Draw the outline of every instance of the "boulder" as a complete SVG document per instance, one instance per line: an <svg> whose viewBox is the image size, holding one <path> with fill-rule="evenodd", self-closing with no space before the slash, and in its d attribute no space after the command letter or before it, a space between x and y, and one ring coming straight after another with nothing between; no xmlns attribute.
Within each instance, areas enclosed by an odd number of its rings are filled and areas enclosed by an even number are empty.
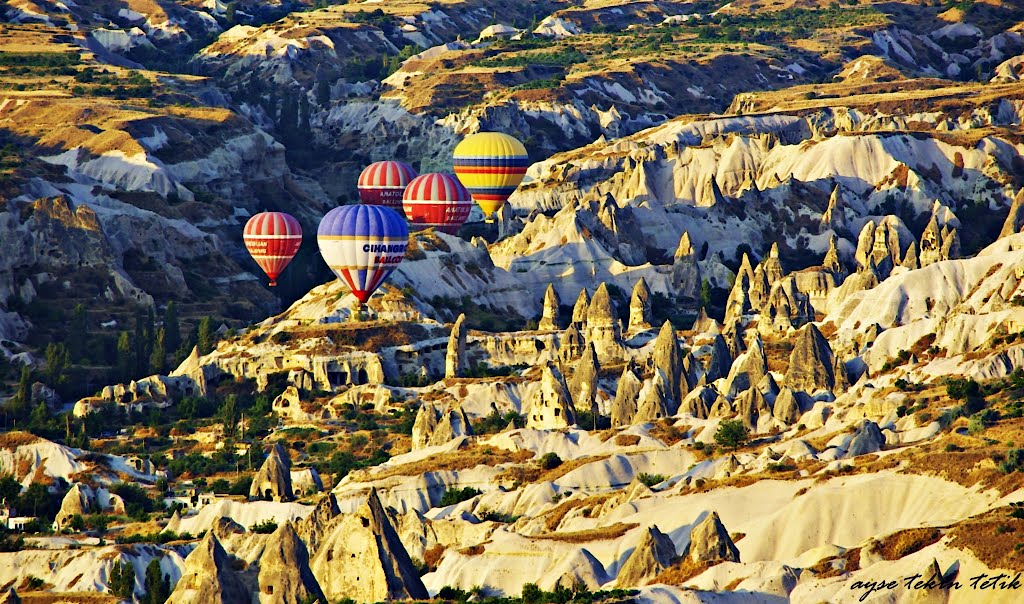
<svg viewBox="0 0 1024 604"><path fill-rule="evenodd" d="M673 415L669 408L668 379L660 369L655 369L655 375L651 380L645 383L639 395L639 400L636 414L631 423L641 423L654 422L660 419Z"/></svg>
<svg viewBox="0 0 1024 604"><path fill-rule="evenodd" d="M725 528L716 511L706 516L702 521L691 528L690 541L682 555L694 562L712 562L723 561L740 562L740 555L738 549Z"/></svg>
<svg viewBox="0 0 1024 604"><path fill-rule="evenodd" d="M876 452L882 449L885 443L885 438L877 424L869 419L862 419L856 425L854 433L852 438L847 446L846 457L853 457Z"/></svg>
<svg viewBox="0 0 1024 604"><path fill-rule="evenodd" d="M452 329L447 348L445 359L445 377L449 378L462 377L467 367L466 354L467 329L465 325L465 313L459 315Z"/></svg>
<svg viewBox="0 0 1024 604"><path fill-rule="evenodd" d="M291 463L290 458L280 443L275 443L271 448L267 457L252 482L249 495L251 499L257 499L279 501L292 501L295 497L292 489L291 478Z"/></svg>
<svg viewBox="0 0 1024 604"><path fill-rule="evenodd" d="M721 332L721 327L719 323L708 316L706 309L702 307L699 312L691 329L698 334L716 335Z"/></svg>
<svg viewBox="0 0 1024 604"><path fill-rule="evenodd" d="M751 343L747 351L737 357L730 369L728 377L728 387L726 391L729 395L734 396L758 384L764 376L768 374L768 368L765 350L761 339L758 335Z"/></svg>
<svg viewBox="0 0 1024 604"><path fill-rule="evenodd" d="M429 402L425 402L420 407L417 413L414 423L411 436L411 448L415 451L427 446L430 438L437 426L439 418L439 413L437 408Z"/></svg>
<svg viewBox="0 0 1024 604"><path fill-rule="evenodd" d="M91 488L80 483L75 483L65 495L62 501L60 509L57 514L53 525L56 532L60 532L69 526L72 519L76 516L85 516L93 510L95 498Z"/></svg>
<svg viewBox="0 0 1024 604"><path fill-rule="evenodd" d="M674 544L670 537L659 530L657 526L651 526L647 530L636 547L620 568L616 581L616 587L621 588L642 587L671 565L676 557L676 552Z"/></svg>
<svg viewBox="0 0 1024 604"><path fill-rule="evenodd" d="M799 419L803 412L799 396L793 389L787 386L782 389L777 396L774 402L772 413L775 418L786 425L792 425Z"/></svg>
<svg viewBox="0 0 1024 604"><path fill-rule="evenodd" d="M436 427L429 437L427 444L429 446L435 446L444 444L460 437L473 435L473 430L467 415L460 406L459 408L449 408L442 416Z"/></svg>
<svg viewBox="0 0 1024 604"><path fill-rule="evenodd" d="M587 290L585 288L581 290L573 308L571 321L571 325L582 331L586 328L588 312L590 301Z"/></svg>
<svg viewBox="0 0 1024 604"><path fill-rule="evenodd" d="M299 538L292 523L286 521L272 534L259 559L258 580L261 604L304 604L311 601L325 601L324 595L310 568L308 551L305 544Z"/></svg>
<svg viewBox="0 0 1024 604"><path fill-rule="evenodd" d="M383 507L375 488L370 491L366 502L353 513L340 516L324 539L313 557L311 569L325 596L332 602L348 597L359 603L367 603L409 599L426 600L429 596L407 552Z"/></svg>
<svg viewBox="0 0 1024 604"><path fill-rule="evenodd" d="M732 364L732 357L724 338L720 334L715 336L710 357L705 372L705 377L707 382L711 382L723 377L727 377L730 371Z"/></svg>

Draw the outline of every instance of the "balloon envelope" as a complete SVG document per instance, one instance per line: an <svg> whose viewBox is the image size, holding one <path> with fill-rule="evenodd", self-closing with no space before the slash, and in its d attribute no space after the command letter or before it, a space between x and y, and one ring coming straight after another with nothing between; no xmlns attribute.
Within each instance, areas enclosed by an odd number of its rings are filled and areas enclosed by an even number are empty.
<svg viewBox="0 0 1024 604"><path fill-rule="evenodd" d="M428 173L417 177L410 182L403 196L403 209L412 229L419 230L435 227L444 232L454 234L466 222L472 207L472 199L469 192L453 175L437 173Z"/></svg>
<svg viewBox="0 0 1024 604"><path fill-rule="evenodd" d="M529 165L529 159L525 148L522 143L513 137L506 134L493 132L481 132L467 137L455 148L453 158L454 170L460 181L469 191L486 216L490 216L501 207L522 181Z"/></svg>
<svg viewBox="0 0 1024 604"><path fill-rule="evenodd" d="M352 205L335 208L326 214L319 225L317 238L321 254L327 264L338 277L347 284L360 303L364 304L378 287L383 283L403 259L408 241L408 228L402 216L390 208L373 205Z"/></svg>
<svg viewBox="0 0 1024 604"><path fill-rule="evenodd" d="M360 200L362 204L379 205L400 209L402 205L402 196L406 187L417 175L414 169L404 162L392 161L380 161L368 165L360 174L357 184Z"/></svg>
<svg viewBox="0 0 1024 604"><path fill-rule="evenodd" d="M247 249L256 262L264 271L270 279L269 286L275 286L277 278L295 255L301 246L302 236L301 226L296 219L288 214L279 212L264 212L252 216L245 225L243 239Z"/></svg>

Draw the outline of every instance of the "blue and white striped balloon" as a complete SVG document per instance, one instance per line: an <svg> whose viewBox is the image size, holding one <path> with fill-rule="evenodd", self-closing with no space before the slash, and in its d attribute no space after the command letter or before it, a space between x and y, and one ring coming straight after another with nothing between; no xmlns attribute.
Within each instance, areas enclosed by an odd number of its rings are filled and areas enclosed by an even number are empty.
<svg viewBox="0 0 1024 604"><path fill-rule="evenodd" d="M335 208L326 214L319 225L317 237L321 255L334 273L347 284L360 303L364 304L400 263L404 257L408 241L409 231L404 217L388 207L369 205L352 205Z"/></svg>

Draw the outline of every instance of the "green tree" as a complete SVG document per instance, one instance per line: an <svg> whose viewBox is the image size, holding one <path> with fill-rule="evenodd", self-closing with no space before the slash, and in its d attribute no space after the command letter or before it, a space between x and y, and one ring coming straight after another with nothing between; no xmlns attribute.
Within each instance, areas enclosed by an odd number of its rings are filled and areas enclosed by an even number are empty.
<svg viewBox="0 0 1024 604"><path fill-rule="evenodd" d="M317 104L323 107L327 106L330 103L331 97L330 85L326 78L323 78L318 81L316 89L316 98Z"/></svg>
<svg viewBox="0 0 1024 604"><path fill-rule="evenodd" d="M134 350L129 333L126 331L122 331L117 342L117 363L119 378L122 382L130 380L135 365Z"/></svg>
<svg viewBox="0 0 1024 604"><path fill-rule="evenodd" d="M34 408L31 413L29 419L29 426L32 431L36 433L40 433L46 429L51 419L51 413L45 402L40 401Z"/></svg>
<svg viewBox="0 0 1024 604"><path fill-rule="evenodd" d="M86 347L88 339L88 328L87 315L83 304L79 304L75 306L69 326L68 336L66 340L71 358L77 362L81 362L86 352Z"/></svg>
<svg viewBox="0 0 1024 604"><path fill-rule="evenodd" d="M0 500L7 502L9 505L13 505L17 497L20 495L22 488L21 484L12 475L6 475L1 477L0 478Z"/></svg>
<svg viewBox="0 0 1024 604"><path fill-rule="evenodd" d="M13 417L17 419L23 419L28 412L29 405L31 401L31 392L32 374L31 370L27 365L21 368L17 389L14 396L8 404L8 410Z"/></svg>
<svg viewBox="0 0 1024 604"><path fill-rule="evenodd" d="M706 279L704 279L701 284L700 297L701 303L701 307L706 311L710 309L712 296L710 282Z"/></svg>
<svg viewBox="0 0 1024 604"><path fill-rule="evenodd" d="M166 364L166 337L164 328L158 328L156 333L152 347L152 352L149 358L149 371L155 374L160 374L164 372Z"/></svg>
<svg viewBox="0 0 1024 604"><path fill-rule="evenodd" d="M226 397L218 412L218 417L222 422L224 426L224 434L228 437L235 437L239 418L239 413L236 395L232 394Z"/></svg>
<svg viewBox="0 0 1024 604"><path fill-rule="evenodd" d="M197 343L200 355L206 355L213 351L215 342L212 325L212 319L208 316L204 316L199 323L197 329Z"/></svg>
<svg viewBox="0 0 1024 604"><path fill-rule="evenodd" d="M135 584L135 572L134 567L131 563L119 561L114 564L111 571L109 583L111 593L120 598L126 600L132 600Z"/></svg>
<svg viewBox="0 0 1024 604"><path fill-rule="evenodd" d="M144 582L145 594L140 600L140 604L164 604L170 595L170 585L169 578L163 574L160 566L159 559L155 558L151 560L146 569Z"/></svg>
<svg viewBox="0 0 1024 604"><path fill-rule="evenodd" d="M145 325L145 315L140 307L135 314L134 337L132 342L133 346L133 371L132 375L140 375L144 373L148 362L148 354L146 354L146 345L147 337Z"/></svg>
<svg viewBox="0 0 1024 604"><path fill-rule="evenodd" d="M182 344L177 308L174 302L172 301L167 304L164 312L163 323L163 327L165 334L165 349L172 354L177 353Z"/></svg>
<svg viewBox="0 0 1024 604"><path fill-rule="evenodd" d="M68 348L62 343L49 343L45 349L46 371L46 377L50 386L55 387L66 381L66 377L64 373L70 362Z"/></svg>
<svg viewBox="0 0 1024 604"><path fill-rule="evenodd" d="M730 448L734 450L748 442L750 431L740 420L725 420L720 423L714 436L715 440L719 445Z"/></svg>

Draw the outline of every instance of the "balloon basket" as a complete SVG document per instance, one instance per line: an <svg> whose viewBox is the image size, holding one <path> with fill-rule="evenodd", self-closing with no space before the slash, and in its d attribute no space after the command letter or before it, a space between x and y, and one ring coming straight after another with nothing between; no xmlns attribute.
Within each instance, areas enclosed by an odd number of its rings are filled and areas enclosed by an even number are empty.
<svg viewBox="0 0 1024 604"><path fill-rule="evenodd" d="M268 285L268 287L275 287L277 286L277 282L275 281L270 281Z"/></svg>

